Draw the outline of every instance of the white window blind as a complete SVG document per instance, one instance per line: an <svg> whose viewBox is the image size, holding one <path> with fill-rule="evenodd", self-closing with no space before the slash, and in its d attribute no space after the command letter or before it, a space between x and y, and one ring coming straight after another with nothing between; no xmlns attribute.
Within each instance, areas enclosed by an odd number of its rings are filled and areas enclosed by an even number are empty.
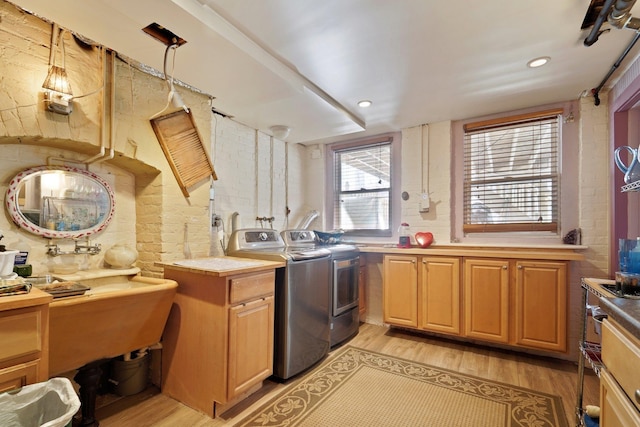
<svg viewBox="0 0 640 427"><path fill-rule="evenodd" d="M559 166L560 129L562 111L554 110L491 121L472 123L465 126L464 145L464 218L463 229L464 233L536 231L558 232Z"/></svg>
<svg viewBox="0 0 640 427"><path fill-rule="evenodd" d="M352 234L359 234L374 235L378 232L389 232L390 228L391 163L391 140L383 142L355 147L335 150L334 155L334 228L342 229Z"/></svg>

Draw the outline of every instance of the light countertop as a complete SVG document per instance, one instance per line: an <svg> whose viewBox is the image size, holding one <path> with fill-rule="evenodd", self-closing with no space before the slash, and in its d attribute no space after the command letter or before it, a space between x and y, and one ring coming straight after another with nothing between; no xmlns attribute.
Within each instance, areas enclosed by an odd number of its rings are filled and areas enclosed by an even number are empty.
<svg viewBox="0 0 640 427"><path fill-rule="evenodd" d="M537 246L525 245L477 245L467 244L433 245L426 248L421 248L417 246L413 246L410 248L399 248L393 244L387 244L383 245L358 245L358 249L363 253L371 253L417 255L463 256L471 256L501 258L519 258L549 260L566 260L577 261L585 259L584 253L578 252L587 248L583 246L571 245L541 245Z"/></svg>
<svg viewBox="0 0 640 427"><path fill-rule="evenodd" d="M54 299L51 295L34 287L33 286L28 294L24 294L0 297L0 311L17 309L50 303Z"/></svg>
<svg viewBox="0 0 640 427"><path fill-rule="evenodd" d="M200 273L220 277L273 269L285 266L285 262L280 262L246 258L222 256L223 257L210 257L178 260L171 262L156 262L155 265L161 266L166 269L170 269Z"/></svg>

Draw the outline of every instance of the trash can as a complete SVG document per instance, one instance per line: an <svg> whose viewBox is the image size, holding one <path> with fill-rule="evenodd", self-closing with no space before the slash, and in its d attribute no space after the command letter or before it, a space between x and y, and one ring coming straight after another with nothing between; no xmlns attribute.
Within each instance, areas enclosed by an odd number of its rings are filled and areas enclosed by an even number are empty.
<svg viewBox="0 0 640 427"><path fill-rule="evenodd" d="M53 378L48 381L25 386L20 389L0 394L0 426L7 427L31 427L35 426L46 427L60 427L71 426L72 419L80 407L80 401L69 379L65 378Z"/></svg>

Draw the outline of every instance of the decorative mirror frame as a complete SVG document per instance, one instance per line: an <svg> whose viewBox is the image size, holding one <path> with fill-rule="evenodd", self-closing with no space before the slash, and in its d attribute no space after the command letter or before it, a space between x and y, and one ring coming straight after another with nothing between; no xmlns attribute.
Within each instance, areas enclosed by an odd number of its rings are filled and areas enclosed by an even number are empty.
<svg viewBox="0 0 640 427"><path fill-rule="evenodd" d="M109 184L103 179L94 173L89 171L66 166L39 166L22 171L15 176L9 183L6 195L5 202L6 208L15 224L27 231L46 238L55 239L81 239L99 233L105 229L112 219L115 211L115 195ZM28 179L44 171L63 171L77 173L95 181L104 188L109 198L109 212L105 213L103 220L92 227L79 230L59 231L41 227L28 220L21 211L19 207L19 193L22 185Z"/></svg>

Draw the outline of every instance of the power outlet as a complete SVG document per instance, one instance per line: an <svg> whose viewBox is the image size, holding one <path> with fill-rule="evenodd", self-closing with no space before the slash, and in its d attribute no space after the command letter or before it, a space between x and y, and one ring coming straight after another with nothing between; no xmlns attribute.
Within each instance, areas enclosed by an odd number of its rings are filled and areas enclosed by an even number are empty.
<svg viewBox="0 0 640 427"><path fill-rule="evenodd" d="M222 220L220 216L216 214L212 214L212 226L218 228L222 226Z"/></svg>
<svg viewBox="0 0 640 427"><path fill-rule="evenodd" d="M419 210L420 213L428 213L430 208L430 201L428 193L421 193L420 205Z"/></svg>

